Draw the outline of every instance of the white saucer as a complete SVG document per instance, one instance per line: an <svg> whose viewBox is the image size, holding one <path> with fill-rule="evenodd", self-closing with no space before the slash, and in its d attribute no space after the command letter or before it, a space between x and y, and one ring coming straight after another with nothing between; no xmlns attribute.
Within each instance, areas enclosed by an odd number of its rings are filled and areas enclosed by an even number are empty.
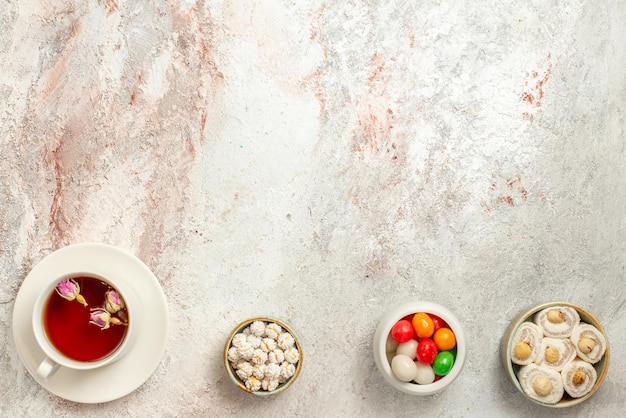
<svg viewBox="0 0 626 418"><path fill-rule="evenodd" d="M99 403L106 402L125 396L139 387L150 377L157 367L165 349L169 323L168 311L165 296L156 278L146 265L133 255L115 247L103 244L85 243L65 247L52 253L39 262L25 278L16 297L13 314L13 333L18 353L26 368L36 381L53 394L72 401L84 403ZM55 374L46 381L42 380L34 373L45 356L37 344L33 331L31 318L39 289L38 282L51 275L59 275L76 271L100 275L105 277L113 275L125 278L141 300L143 317L150 319L142 321L135 347L125 356L110 365L91 371L77 371L61 367Z"/></svg>

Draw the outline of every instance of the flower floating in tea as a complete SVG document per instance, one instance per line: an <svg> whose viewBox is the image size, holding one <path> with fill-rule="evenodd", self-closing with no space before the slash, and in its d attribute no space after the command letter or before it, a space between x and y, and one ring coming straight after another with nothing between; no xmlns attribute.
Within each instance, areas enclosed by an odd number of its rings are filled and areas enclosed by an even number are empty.
<svg viewBox="0 0 626 418"><path fill-rule="evenodd" d="M90 323L95 325L99 327L103 330L108 329L111 324L111 315L106 309L100 308L92 308L90 315Z"/></svg>
<svg viewBox="0 0 626 418"><path fill-rule="evenodd" d="M108 329L112 325L127 325L127 323L123 321L116 317L113 317L110 312L103 308L92 308L90 315L90 323L95 325L99 327L103 330Z"/></svg>
<svg viewBox="0 0 626 418"><path fill-rule="evenodd" d="M119 293L114 290L108 290L105 295L105 308L109 313L113 314L117 313L117 314L122 321L127 322L126 312L124 311L125 305L124 301L119 294Z"/></svg>
<svg viewBox="0 0 626 418"><path fill-rule="evenodd" d="M75 280L71 279L66 279L59 282L55 289L58 294L65 299L69 301L75 300L82 304L86 307L88 305L84 297L80 293L80 286Z"/></svg>
<svg viewBox="0 0 626 418"><path fill-rule="evenodd" d="M118 293L114 290L108 290L105 295L105 307L107 311L113 314L119 311L125 307L125 303Z"/></svg>

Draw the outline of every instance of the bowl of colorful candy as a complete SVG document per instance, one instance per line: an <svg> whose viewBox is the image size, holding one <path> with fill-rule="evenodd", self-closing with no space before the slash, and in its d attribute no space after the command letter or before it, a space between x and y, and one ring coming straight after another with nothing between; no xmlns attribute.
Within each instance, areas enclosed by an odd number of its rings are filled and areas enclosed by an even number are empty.
<svg viewBox="0 0 626 418"><path fill-rule="evenodd" d="M229 378L237 387L245 392L258 396L274 395L282 392L291 386L298 377L302 368L303 352L298 338L291 328L285 323L275 319L264 317L259 317L246 320L235 327L227 339L224 349L223 360Z"/></svg>
<svg viewBox="0 0 626 418"><path fill-rule="evenodd" d="M518 391L529 400L544 407L559 408L573 406L585 401L598 390L606 375L609 363L609 348L607 336L598 320L588 311L580 306L566 302L550 302L533 306L519 313L510 323L501 341L501 360L507 377Z"/></svg>
<svg viewBox="0 0 626 418"><path fill-rule="evenodd" d="M377 368L387 382L393 387L405 393L416 395L432 395L445 389L458 377L464 365L467 350L464 332L460 322L452 312L438 304L426 301L411 301L398 306L386 314L379 324L375 333L373 343L374 358Z"/></svg>

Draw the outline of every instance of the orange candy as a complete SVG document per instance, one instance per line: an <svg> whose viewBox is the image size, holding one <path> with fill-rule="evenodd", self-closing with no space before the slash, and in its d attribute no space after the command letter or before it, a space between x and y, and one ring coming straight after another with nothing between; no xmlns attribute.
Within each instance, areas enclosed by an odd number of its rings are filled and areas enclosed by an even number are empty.
<svg viewBox="0 0 626 418"><path fill-rule="evenodd" d="M437 347L441 351L446 351L450 350L454 348L456 344L456 339L454 334L452 330L448 328L439 328L434 334L433 339Z"/></svg>
<svg viewBox="0 0 626 418"><path fill-rule="evenodd" d="M434 324L432 320L428 314L420 312L415 314L412 320L412 323L418 337L421 338L428 338L432 336L434 331Z"/></svg>

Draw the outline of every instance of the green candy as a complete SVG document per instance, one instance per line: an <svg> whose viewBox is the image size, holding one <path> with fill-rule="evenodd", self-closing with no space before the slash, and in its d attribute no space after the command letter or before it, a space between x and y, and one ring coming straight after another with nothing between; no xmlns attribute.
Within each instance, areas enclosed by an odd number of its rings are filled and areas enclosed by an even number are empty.
<svg viewBox="0 0 626 418"><path fill-rule="evenodd" d="M436 375L440 376L444 376L449 373L454 363L454 355L449 351L443 351L438 353L432 365L433 370Z"/></svg>

